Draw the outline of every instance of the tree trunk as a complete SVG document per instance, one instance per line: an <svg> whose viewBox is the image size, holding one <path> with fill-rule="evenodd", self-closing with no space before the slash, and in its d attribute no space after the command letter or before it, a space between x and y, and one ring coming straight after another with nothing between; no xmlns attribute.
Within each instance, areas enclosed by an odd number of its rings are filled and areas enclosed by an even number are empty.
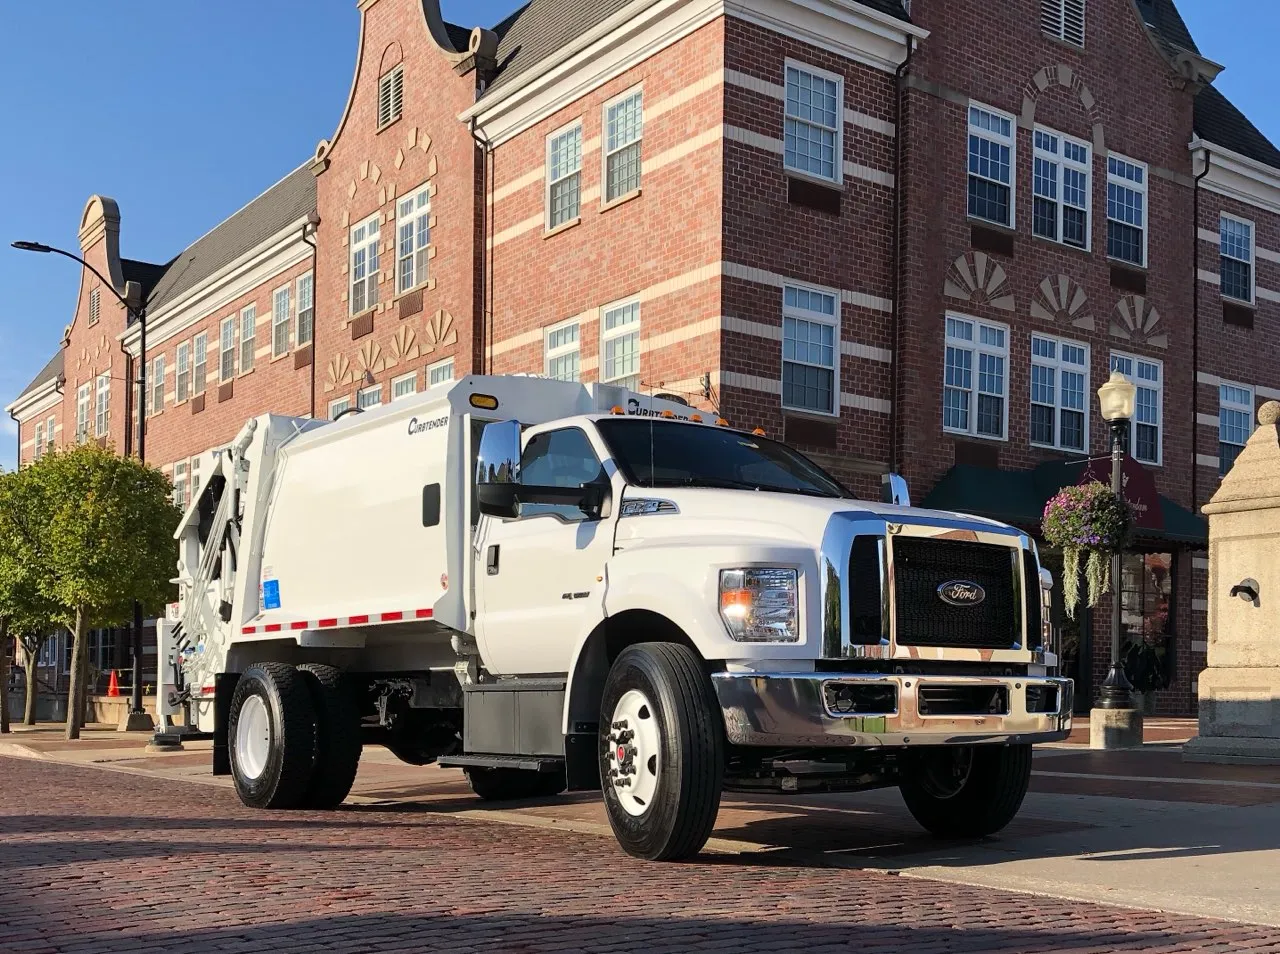
<svg viewBox="0 0 1280 954"><path fill-rule="evenodd" d="M36 725L36 713L38 697L37 664L42 641L36 643L34 648L24 642L24 666L26 693L24 705L24 725L32 726Z"/></svg>
<svg viewBox="0 0 1280 954"><path fill-rule="evenodd" d="M9 647L8 622L7 618L0 618L0 734L10 734L9 691L9 675L10 671L8 657Z"/></svg>
<svg viewBox="0 0 1280 954"><path fill-rule="evenodd" d="M68 698L68 707L66 727L66 739L71 740L79 739L84 722L84 712L87 695L87 665L88 619L85 607L78 607L75 616L70 684Z"/></svg>

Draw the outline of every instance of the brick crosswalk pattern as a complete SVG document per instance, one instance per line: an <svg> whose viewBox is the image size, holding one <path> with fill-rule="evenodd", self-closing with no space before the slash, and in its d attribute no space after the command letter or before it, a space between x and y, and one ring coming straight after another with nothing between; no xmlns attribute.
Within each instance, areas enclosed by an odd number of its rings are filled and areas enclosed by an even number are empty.
<svg viewBox="0 0 1280 954"><path fill-rule="evenodd" d="M953 886L885 874L803 866L764 855L706 855L693 864L669 866L634 863L606 839L452 819L443 811L347 809L330 814L252 812L241 807L231 791L47 763L0 759L0 863L5 899L0 911L0 949L7 954L216 951L281 954L317 950L341 954L397 952L704 952L900 952L1181 952L1218 951L1280 952L1280 933L1273 929Z"/></svg>

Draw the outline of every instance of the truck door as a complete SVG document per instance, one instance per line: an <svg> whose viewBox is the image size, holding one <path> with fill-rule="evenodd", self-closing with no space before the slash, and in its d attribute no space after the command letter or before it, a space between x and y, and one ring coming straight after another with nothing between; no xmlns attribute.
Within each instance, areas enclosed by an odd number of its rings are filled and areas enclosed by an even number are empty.
<svg viewBox="0 0 1280 954"><path fill-rule="evenodd" d="M613 548L614 510L607 502L601 516L589 515L574 506L554 504L522 505L519 518L507 519L483 516L478 531L475 574L479 594L476 630L486 668L496 674L564 673L568 670L576 639L603 614L604 569ZM521 457L521 480L523 484L574 488L595 483L608 486L609 480L587 434L575 426L539 433L528 440Z"/></svg>

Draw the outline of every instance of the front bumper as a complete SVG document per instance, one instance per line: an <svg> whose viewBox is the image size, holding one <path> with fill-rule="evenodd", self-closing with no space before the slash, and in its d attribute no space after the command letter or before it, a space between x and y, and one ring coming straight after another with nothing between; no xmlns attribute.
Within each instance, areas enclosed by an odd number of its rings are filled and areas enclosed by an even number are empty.
<svg viewBox="0 0 1280 954"><path fill-rule="evenodd" d="M713 674L713 683L723 714L729 743L747 746L823 747L880 747L1050 742L1064 740L1072 730L1073 680L1063 678L815 673L718 673ZM841 701L853 696L884 701L877 711L839 712ZM998 699L992 711L962 712L965 698ZM1053 711L1028 711L1029 692L1035 708ZM928 714L931 707L948 714Z"/></svg>

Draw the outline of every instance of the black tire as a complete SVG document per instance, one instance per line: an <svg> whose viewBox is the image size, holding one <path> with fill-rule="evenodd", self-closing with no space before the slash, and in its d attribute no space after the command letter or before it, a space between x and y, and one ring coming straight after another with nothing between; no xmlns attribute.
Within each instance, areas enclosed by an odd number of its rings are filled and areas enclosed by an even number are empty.
<svg viewBox="0 0 1280 954"><path fill-rule="evenodd" d="M359 708L351 688L339 669L326 665L306 663L298 666L298 672L308 688L316 714L316 762L309 785L300 804L302 808L333 809L342 804L353 786L362 752L361 719Z"/></svg>
<svg viewBox="0 0 1280 954"><path fill-rule="evenodd" d="M294 667L280 663L260 663L251 666L239 677L231 703L228 730L229 755L235 788L242 802L251 807L267 809L288 809L298 807L309 785L315 763L316 714L304 680ZM265 705L270 732L267 758L262 772L255 778L248 777L239 763L236 742L240 718L246 702L256 695Z"/></svg>
<svg viewBox="0 0 1280 954"><path fill-rule="evenodd" d="M553 797L564 792L567 786L564 769L546 772L520 769L469 767L465 771L470 788L480 798L487 801L507 801L524 799Z"/></svg>
<svg viewBox="0 0 1280 954"><path fill-rule="evenodd" d="M602 699L600 760L603 794L610 825L621 847L632 856L651 861L680 861L698 855L710 836L718 813L725 769L725 748L723 718L700 658L690 649L679 644L647 643L628 647L616 658L607 678ZM628 813L611 778L611 724L618 701L633 688L650 700L658 726L661 764L653 797L641 814Z"/></svg>
<svg viewBox="0 0 1280 954"><path fill-rule="evenodd" d="M979 745L971 747L941 747L915 754L905 766L899 789L910 812L925 829L939 838L976 838L992 835L1006 827L1018 813L1029 786L1032 763L1032 747L1028 745L995 746ZM939 775L948 775L958 760L970 759L962 781L953 776L950 782L939 782Z"/></svg>

